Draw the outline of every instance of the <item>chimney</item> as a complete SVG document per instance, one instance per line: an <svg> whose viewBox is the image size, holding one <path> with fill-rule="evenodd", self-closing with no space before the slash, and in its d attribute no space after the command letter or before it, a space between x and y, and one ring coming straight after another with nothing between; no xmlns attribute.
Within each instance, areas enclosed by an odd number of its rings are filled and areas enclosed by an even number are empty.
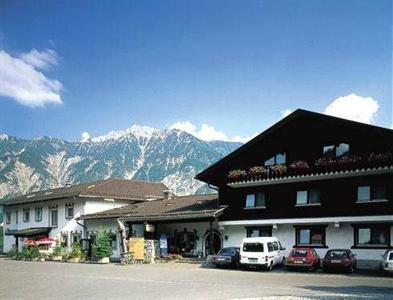
<svg viewBox="0 0 393 300"><path fill-rule="evenodd" d="M165 200L169 200L171 197L171 191L169 190L165 190L163 191L164 199Z"/></svg>

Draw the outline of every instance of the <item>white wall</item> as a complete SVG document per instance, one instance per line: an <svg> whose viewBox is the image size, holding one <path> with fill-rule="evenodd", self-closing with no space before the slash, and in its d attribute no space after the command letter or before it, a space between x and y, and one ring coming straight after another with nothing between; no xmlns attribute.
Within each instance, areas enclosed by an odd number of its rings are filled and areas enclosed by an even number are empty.
<svg viewBox="0 0 393 300"><path fill-rule="evenodd" d="M334 224L329 224L326 230L326 245L330 248L342 248L349 249L354 245L354 238L353 227L347 223L341 223L339 228L334 227ZM295 244L296 240L295 233L296 235L295 229L292 225L286 224L284 225L278 225L277 229L272 228L272 235L278 238L284 247L286 248L285 255L288 256L290 251ZM234 246L239 247L241 243L242 239L246 237L246 231L245 226L237 225L232 226L225 226L220 231L224 238L224 247ZM385 250L383 249L351 249L357 255L357 259L364 260L380 260ZM315 249L318 254L323 258L328 249ZM390 231L391 237L391 246L393 246L393 224ZM227 236L227 241L225 238Z"/></svg>
<svg viewBox="0 0 393 300"><path fill-rule="evenodd" d="M16 230L38 227L50 227L49 220L49 207L57 205L58 209L58 227L50 229L49 237L56 239L60 239L61 234L64 233L68 234L69 246L71 245L71 232L78 232L82 233L84 229L82 226L78 225L75 219L77 217L84 214L97 212L107 210L125 205L131 202L122 200L110 201L106 201L102 199L88 198L83 199L77 198L78 199L73 199L46 201L31 203L23 205L14 205L5 207L4 211L11 211L11 223L7 225L4 218L4 233L7 229ZM15 237L13 236L4 235L4 244L3 251L6 252L10 250L13 244L15 244ZM74 219L65 219L65 203L74 203ZM35 221L35 206L42 206L42 221ZM23 209L28 208L30 209L30 218L29 222L23 222ZM18 223L16 223L16 211L18 211ZM24 242L20 241L18 246L21 248Z"/></svg>

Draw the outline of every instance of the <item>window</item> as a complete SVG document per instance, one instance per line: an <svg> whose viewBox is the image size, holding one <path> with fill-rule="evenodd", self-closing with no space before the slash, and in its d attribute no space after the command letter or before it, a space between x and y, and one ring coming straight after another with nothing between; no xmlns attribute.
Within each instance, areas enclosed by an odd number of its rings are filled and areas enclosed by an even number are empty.
<svg viewBox="0 0 393 300"><path fill-rule="evenodd" d="M302 191L297 191L297 197L296 204L299 205L319 204L320 204L320 191L318 190L300 190Z"/></svg>
<svg viewBox="0 0 393 300"><path fill-rule="evenodd" d="M274 251L273 244L270 242L267 243L268 251L269 252L273 252Z"/></svg>
<svg viewBox="0 0 393 300"><path fill-rule="evenodd" d="M18 210L16 210L16 215L15 213L16 217L16 221L15 219L17 225L18 223Z"/></svg>
<svg viewBox="0 0 393 300"><path fill-rule="evenodd" d="M250 227L246 228L247 232L247 237L271 237L272 235L272 227L270 226L266 227Z"/></svg>
<svg viewBox="0 0 393 300"><path fill-rule="evenodd" d="M286 162L286 153L284 152L282 153L278 153L272 157L266 160L264 164L266 167L270 167L274 165L281 164L285 164Z"/></svg>
<svg viewBox="0 0 393 300"><path fill-rule="evenodd" d="M380 224L376 224L372 225L361 225L355 226L355 246L360 247L388 247L390 243L389 239L390 237L390 228L388 225Z"/></svg>
<svg viewBox="0 0 393 300"><path fill-rule="evenodd" d="M51 208L50 211L50 223L49 223L51 227L57 227L58 225L58 212L57 208Z"/></svg>
<svg viewBox="0 0 393 300"><path fill-rule="evenodd" d="M10 224L11 222L11 212L7 211L6 214L6 224Z"/></svg>
<svg viewBox="0 0 393 300"><path fill-rule="evenodd" d="M116 234L111 234L110 237L110 241L112 250L115 250L116 252L117 248L117 239Z"/></svg>
<svg viewBox="0 0 393 300"><path fill-rule="evenodd" d="M333 158L335 157L339 157L349 153L349 144L343 143L338 143L340 144L328 145L324 146L323 149L323 154L324 156Z"/></svg>
<svg viewBox="0 0 393 300"><path fill-rule="evenodd" d="M243 246L243 251L246 252L264 252L264 248L262 243L244 243Z"/></svg>
<svg viewBox="0 0 393 300"><path fill-rule="evenodd" d="M369 202L373 201L386 200L386 186L377 185L375 186L358 186L357 191L357 202L361 203L364 202Z"/></svg>
<svg viewBox="0 0 393 300"><path fill-rule="evenodd" d="M265 194L266 193L258 193L254 194L248 194L246 197L246 208L264 208L266 203Z"/></svg>
<svg viewBox="0 0 393 300"><path fill-rule="evenodd" d="M29 222L30 216L30 209L28 208L24 208L23 211L23 222Z"/></svg>
<svg viewBox="0 0 393 300"><path fill-rule="evenodd" d="M35 207L35 221L39 222L42 221L42 207L39 206L40 207L36 206L38 207Z"/></svg>
<svg viewBox="0 0 393 300"><path fill-rule="evenodd" d="M325 227L297 227L296 230L296 245L299 246L325 246Z"/></svg>
<svg viewBox="0 0 393 300"><path fill-rule="evenodd" d="M68 235L66 234L62 234L61 237L60 242L62 247L68 247Z"/></svg>
<svg viewBox="0 0 393 300"><path fill-rule="evenodd" d="M65 218L68 219L72 219L74 216L74 204L72 203L67 204L69 203L67 203L65 207Z"/></svg>
<svg viewBox="0 0 393 300"><path fill-rule="evenodd" d="M81 234L79 233L72 233L71 236L71 240L72 244L76 244L74 243L80 244L81 238Z"/></svg>
<svg viewBox="0 0 393 300"><path fill-rule="evenodd" d="M277 242L273 242L272 245L273 243L273 247L274 251L278 251L279 249L279 247Z"/></svg>

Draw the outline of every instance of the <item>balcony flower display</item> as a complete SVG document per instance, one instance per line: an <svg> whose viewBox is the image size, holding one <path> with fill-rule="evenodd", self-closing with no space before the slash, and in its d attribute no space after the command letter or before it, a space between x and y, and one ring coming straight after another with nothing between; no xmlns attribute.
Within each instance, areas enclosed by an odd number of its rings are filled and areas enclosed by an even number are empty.
<svg viewBox="0 0 393 300"><path fill-rule="evenodd" d="M255 167L251 167L248 171L248 175L252 176L253 177L263 177L267 175L267 169L265 167L261 166L253 166Z"/></svg>
<svg viewBox="0 0 393 300"><path fill-rule="evenodd" d="M345 155L337 160L337 168L347 170L357 168L362 160L363 159L359 156L355 155Z"/></svg>
<svg viewBox="0 0 393 300"><path fill-rule="evenodd" d="M302 174L307 173L310 169L309 164L305 161L304 161L298 160L300 161L295 161L290 164L289 167L290 171L294 172L292 173L297 173Z"/></svg>
<svg viewBox="0 0 393 300"><path fill-rule="evenodd" d="M390 152L382 153L378 153L372 152L374 153L370 153L367 157L367 161L369 164L373 164L377 166L387 165L390 164L390 165L393 164L393 154Z"/></svg>
<svg viewBox="0 0 393 300"><path fill-rule="evenodd" d="M282 164L278 164L276 165L275 165L271 167L271 172L272 170L273 174L281 176L282 174L286 173L287 169L288 168L284 165Z"/></svg>
<svg viewBox="0 0 393 300"><path fill-rule="evenodd" d="M314 164L315 168L320 171L330 171L334 170L337 164L337 161L334 159L327 157L323 157L318 159L314 162Z"/></svg>
<svg viewBox="0 0 393 300"><path fill-rule="evenodd" d="M247 175L246 171L241 169L236 169L228 172L228 176L227 174L228 179L233 180L240 180L246 177Z"/></svg>

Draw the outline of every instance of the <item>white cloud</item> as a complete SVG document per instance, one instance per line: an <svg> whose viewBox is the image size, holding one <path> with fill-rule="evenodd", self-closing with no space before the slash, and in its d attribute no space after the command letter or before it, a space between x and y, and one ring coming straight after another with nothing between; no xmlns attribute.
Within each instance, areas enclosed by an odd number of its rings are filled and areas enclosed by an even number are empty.
<svg viewBox="0 0 393 300"><path fill-rule="evenodd" d="M34 49L28 53L24 53L19 56L12 56L3 50L0 50L0 95L14 99L20 104L33 107L40 106L47 104L62 104L60 93L63 85L57 80L48 78L38 69L44 69L57 64L57 58L56 53L52 50L47 50L40 52Z"/></svg>
<svg viewBox="0 0 393 300"><path fill-rule="evenodd" d="M339 97L336 99L325 108L324 113L330 115L338 117L352 120L368 124L373 123L375 116L379 109L379 105L377 101L370 97L362 97L353 93L348 95Z"/></svg>
<svg viewBox="0 0 393 300"><path fill-rule="evenodd" d="M283 111L281 111L281 114L283 118L287 116L292 113L292 110L288 109L287 109Z"/></svg>
<svg viewBox="0 0 393 300"><path fill-rule="evenodd" d="M81 135L80 141L83 143L86 142L90 139L90 135L89 133L85 131L85 133L84 131Z"/></svg>
<svg viewBox="0 0 393 300"><path fill-rule="evenodd" d="M216 140L225 141L239 142L244 143L250 140L254 135L251 137L243 137L237 136L230 138L223 132L216 129L212 126L205 123L201 125L199 129L193 124L189 121L181 121L171 125L168 129L177 129L188 132L193 135L202 140L208 141L212 141Z"/></svg>

